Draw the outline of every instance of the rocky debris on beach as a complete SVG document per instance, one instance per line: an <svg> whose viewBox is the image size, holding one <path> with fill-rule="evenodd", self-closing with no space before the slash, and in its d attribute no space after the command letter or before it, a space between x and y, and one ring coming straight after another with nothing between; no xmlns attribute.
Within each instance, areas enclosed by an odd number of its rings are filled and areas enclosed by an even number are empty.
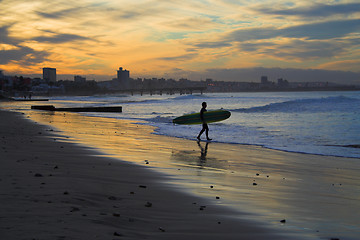
<svg viewBox="0 0 360 240"><path fill-rule="evenodd" d="M81 210L77 207L72 207L70 211L71 212L76 212Z"/></svg>
<svg viewBox="0 0 360 240"><path fill-rule="evenodd" d="M113 235L116 236L123 236L123 235L117 232L114 232Z"/></svg>
<svg viewBox="0 0 360 240"><path fill-rule="evenodd" d="M152 207L152 203L151 202L147 202L145 205L145 207Z"/></svg>
<svg viewBox="0 0 360 240"><path fill-rule="evenodd" d="M108 199L111 200L116 200L118 199L114 196L109 196Z"/></svg>
<svg viewBox="0 0 360 240"><path fill-rule="evenodd" d="M206 208L206 206L202 206L198 209L201 210L205 210Z"/></svg>

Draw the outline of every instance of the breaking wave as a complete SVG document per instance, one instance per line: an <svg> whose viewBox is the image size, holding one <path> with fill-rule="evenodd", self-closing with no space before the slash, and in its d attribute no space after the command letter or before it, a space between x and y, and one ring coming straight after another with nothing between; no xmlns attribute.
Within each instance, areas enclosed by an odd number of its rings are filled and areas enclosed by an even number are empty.
<svg viewBox="0 0 360 240"><path fill-rule="evenodd" d="M282 102L276 103L271 103L267 105L248 108L233 109L234 112L251 113L277 112L291 113L294 112L320 112L339 111L343 111L346 109L346 105L349 104L360 103L360 99L352 98L341 96L333 97L311 99L300 99Z"/></svg>

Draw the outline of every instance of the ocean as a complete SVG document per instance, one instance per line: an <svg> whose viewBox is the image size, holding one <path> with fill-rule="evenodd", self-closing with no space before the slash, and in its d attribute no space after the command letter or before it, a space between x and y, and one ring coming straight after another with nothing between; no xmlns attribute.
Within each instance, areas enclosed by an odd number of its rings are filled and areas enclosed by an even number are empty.
<svg viewBox="0 0 360 240"><path fill-rule="evenodd" d="M123 95L76 97L56 97L52 98L53 103L58 107L89 106L123 106L123 114L101 113L87 113L88 116L97 116L120 119L139 120L144 124L156 127L155 134L188 139L195 139L202 126L196 125L173 125L171 120L184 114L199 112L201 108L201 103L205 101L208 105L207 110L223 109L231 111L231 117L227 120L209 125L210 135L214 142L263 146L267 148L292 152L347 157L360 158L360 92L286 92L242 93L213 93L186 95L142 95Z"/></svg>

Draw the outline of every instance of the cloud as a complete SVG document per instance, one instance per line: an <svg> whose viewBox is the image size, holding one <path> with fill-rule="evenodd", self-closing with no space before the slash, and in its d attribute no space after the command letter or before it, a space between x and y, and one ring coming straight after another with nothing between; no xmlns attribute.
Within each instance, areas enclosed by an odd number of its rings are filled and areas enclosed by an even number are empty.
<svg viewBox="0 0 360 240"><path fill-rule="evenodd" d="M248 52L253 52L251 53L262 51L263 47L264 48L274 47L278 45L277 44L273 42L244 42L239 44L239 48L243 51Z"/></svg>
<svg viewBox="0 0 360 240"><path fill-rule="evenodd" d="M179 30L179 29L191 31L204 30L218 26L220 24L214 22L211 18L202 16L200 17L191 17L183 18L172 20L166 20L166 21L162 23L166 26L170 27L171 29L175 29Z"/></svg>
<svg viewBox="0 0 360 240"><path fill-rule="evenodd" d="M336 4L332 5L326 4L315 4L308 6L291 8L283 9L278 9L278 7L261 7L255 10L260 13L270 15L293 16L298 16L306 18L311 17L317 17L315 18L324 17L329 17L329 16L342 14L343 15L348 15L354 13L358 13L360 10L360 3L347 3L343 4Z"/></svg>
<svg viewBox="0 0 360 240"><path fill-rule="evenodd" d="M166 57L158 58L158 60L169 61L181 61L188 60L192 59L198 55L196 54L183 54L185 55L181 55L172 57Z"/></svg>
<svg viewBox="0 0 360 240"><path fill-rule="evenodd" d="M268 27L257 28L239 29L229 33L224 40L231 41L243 42L245 41L267 39L271 39L279 37L294 38L319 39L330 39L343 37L349 34L359 32L360 30L360 19L355 19L353 20L342 20L322 22L320 23L305 24L282 28Z"/></svg>
<svg viewBox="0 0 360 240"><path fill-rule="evenodd" d="M249 52L252 54L265 54L273 56L279 58L291 59L292 60L296 59L307 60L323 58L330 58L341 54L347 51L344 49L348 46L348 42L324 41L317 40L313 41L295 40L289 40L291 41L276 43L276 42L240 43L239 46L242 51Z"/></svg>
<svg viewBox="0 0 360 240"><path fill-rule="evenodd" d="M360 19L346 20L331 21L309 24L302 24L294 26L280 28L272 27L250 28L242 28L223 34L218 34L217 38L212 41L195 41L187 44L193 46L187 51L213 49L228 47L227 52L234 52L251 54L251 57L262 56L262 58L271 59L275 58L292 62L298 62L302 60L306 60L329 59L347 54L360 46L360 39L354 35L360 31Z"/></svg>
<svg viewBox="0 0 360 240"><path fill-rule="evenodd" d="M119 1L106 1L97 3L85 4L81 1L77 2L73 2L70 4L66 1L59 1L55 6L55 8L47 9L46 11L42 10L36 10L35 13L41 18L49 19L60 20L67 18L76 18L80 20L80 21L89 18L101 16L102 17L106 17L118 20L137 20L144 17L149 16L156 16L159 14L164 13L160 5L156 5L156 1L149 1L141 3L129 3L123 4ZM46 1L46 6L49 8L53 6L53 4L49 5Z"/></svg>
<svg viewBox="0 0 360 240"><path fill-rule="evenodd" d="M40 42L53 43L63 43L76 41L83 40L93 40L93 39L86 37L81 36L76 34L56 34L53 36L42 36L33 38L33 40Z"/></svg>
<svg viewBox="0 0 360 240"><path fill-rule="evenodd" d="M114 8L110 9L108 9L108 12L111 12L113 18L118 20L129 21L137 21L140 19L144 19L148 17L161 18L168 14L170 10L163 7L167 4L156 1L146 1L146 2L134 4L130 4L118 5ZM149 22L144 22L144 24L147 23L151 23Z"/></svg>
<svg viewBox="0 0 360 240"><path fill-rule="evenodd" d="M0 64L7 64L11 62L18 62L22 64L20 65L26 66L35 64L43 62L49 55L49 53L45 51L38 51L26 46L21 46L21 40L17 38L11 37L9 35L9 30L10 26L4 26L0 28L0 44L5 44L9 47L0 50Z"/></svg>
<svg viewBox="0 0 360 240"><path fill-rule="evenodd" d="M233 45L227 42L203 42L201 43L193 44L193 46L200 48L214 48L229 47Z"/></svg>
<svg viewBox="0 0 360 240"><path fill-rule="evenodd" d="M279 30L279 36L295 38L300 38L304 37L310 39L329 39L343 37L349 34L360 31L360 19L356 19L352 20L345 20L331 21L320 23L308 24L291 27L285 28Z"/></svg>
<svg viewBox="0 0 360 240"><path fill-rule="evenodd" d="M68 8L57 11L49 12L51 11L36 11L36 14L40 16L39 17L43 18L56 19L62 19L62 18L79 16L81 8L77 7L73 8Z"/></svg>
<svg viewBox="0 0 360 240"><path fill-rule="evenodd" d="M243 29L243 28L235 30L227 34L225 38L226 41L231 42L243 42L253 40L271 39L279 35L279 30L274 27L263 27L261 28L253 28Z"/></svg>
<svg viewBox="0 0 360 240"><path fill-rule="evenodd" d="M50 54L48 52L44 51L37 51L31 48L27 47L18 47L17 49L9 50L0 50L0 64L6 64L10 62L18 62L22 64L20 65L26 66L33 65L45 61Z"/></svg>
<svg viewBox="0 0 360 240"><path fill-rule="evenodd" d="M359 68L360 64L360 60L358 59L354 59L356 60L348 60L338 61L321 64L319 67L323 69L342 69L350 71L353 69L355 69ZM360 76L359 79L358 77L359 81L360 81Z"/></svg>
<svg viewBox="0 0 360 240"><path fill-rule="evenodd" d="M18 43L19 41L18 39L13 37L9 37L9 30L10 26L3 26L1 27L0 28L0 43L7 44L11 44L13 45Z"/></svg>

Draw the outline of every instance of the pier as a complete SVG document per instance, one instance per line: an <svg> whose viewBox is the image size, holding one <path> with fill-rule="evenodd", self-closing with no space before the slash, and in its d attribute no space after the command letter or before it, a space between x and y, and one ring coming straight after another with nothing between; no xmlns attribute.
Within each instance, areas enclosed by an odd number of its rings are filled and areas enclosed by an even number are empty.
<svg viewBox="0 0 360 240"><path fill-rule="evenodd" d="M107 90L108 93L129 93L132 95L139 93L141 96L145 94L156 95L156 94L161 95L165 94L169 95L173 95L177 93L181 95L186 94L192 94L195 92L197 92L201 94L206 90L206 87L172 87L168 88L152 88L140 89L136 88L132 89L112 90Z"/></svg>
<svg viewBox="0 0 360 240"><path fill-rule="evenodd" d="M29 99L23 98L11 98L11 100L16 101L27 101L25 102L32 101L49 101L49 99L33 99L27 98Z"/></svg>

